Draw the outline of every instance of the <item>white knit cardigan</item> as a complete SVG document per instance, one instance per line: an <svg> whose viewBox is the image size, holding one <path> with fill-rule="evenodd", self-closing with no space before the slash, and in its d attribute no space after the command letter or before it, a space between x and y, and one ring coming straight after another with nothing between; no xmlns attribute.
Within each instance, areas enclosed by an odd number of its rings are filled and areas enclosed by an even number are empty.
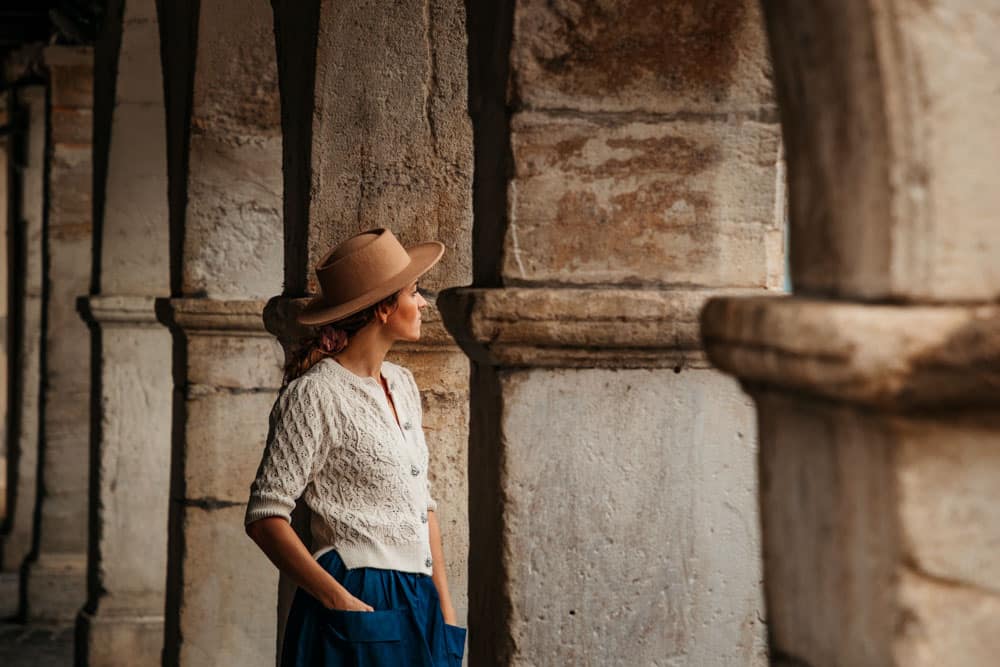
<svg viewBox="0 0 1000 667"><path fill-rule="evenodd" d="M255 479L252 483L244 523L271 516L289 517L299 496L312 511L311 530L317 555L335 548L348 568L370 567L428 574L433 572L426 514L436 509L427 477L428 453L421 423L421 403L418 388L409 369L386 361L381 365L400 421L395 420L380 382L374 378L358 376L331 359L324 359L287 385L278 396L271 413L270 432Z"/></svg>

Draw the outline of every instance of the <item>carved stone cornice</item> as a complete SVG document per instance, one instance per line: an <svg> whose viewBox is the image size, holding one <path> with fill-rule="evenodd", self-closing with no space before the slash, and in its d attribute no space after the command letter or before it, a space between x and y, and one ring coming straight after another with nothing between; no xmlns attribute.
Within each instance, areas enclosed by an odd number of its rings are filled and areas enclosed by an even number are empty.
<svg viewBox="0 0 1000 667"><path fill-rule="evenodd" d="M458 288L444 291L437 300L447 328L471 358L480 363L509 367L601 367L616 368L703 367L707 364L701 351L697 316L707 298L723 294L748 294L750 290L682 290L603 288L546 288Z"/></svg>
<svg viewBox="0 0 1000 667"><path fill-rule="evenodd" d="M98 296L81 297L78 301L78 307L82 317L88 324L94 324L104 327L139 328L154 328L162 326L157 317L155 306L156 297L150 296L118 295L102 295Z"/></svg>
<svg viewBox="0 0 1000 667"><path fill-rule="evenodd" d="M157 299L157 313L160 321L168 326L177 328L187 333L196 333L200 335L223 335L268 336L269 332L265 329L262 315L266 302L262 300L227 300L204 298Z"/></svg>
<svg viewBox="0 0 1000 667"><path fill-rule="evenodd" d="M930 409L1000 404L1000 304L923 306L875 305L785 297L734 299L715 299L708 303L701 318L705 351L719 369L737 376L751 390L757 387L770 387L891 410Z"/></svg>

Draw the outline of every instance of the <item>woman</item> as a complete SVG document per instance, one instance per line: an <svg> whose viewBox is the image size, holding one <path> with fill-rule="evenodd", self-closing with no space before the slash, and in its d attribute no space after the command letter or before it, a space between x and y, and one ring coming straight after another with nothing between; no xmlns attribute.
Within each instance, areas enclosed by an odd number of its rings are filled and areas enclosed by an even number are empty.
<svg viewBox="0 0 1000 667"><path fill-rule="evenodd" d="M271 560L298 585L285 630L281 663L283 667L358 665L414 666L460 666L466 630L457 626L446 578L439 527L427 476L428 454L421 426L420 394L410 371L383 359L395 341L419 339L421 310L428 305L417 289L417 279L440 259L445 247L433 241L405 249L388 230L378 229L354 236L324 256L316 270L322 293L305 307L297 321L318 328L316 337L303 345L286 366L286 382L272 410L270 434L251 491L245 520L247 532ZM290 525L290 514L299 496L312 511L311 532L317 551L311 555Z"/></svg>

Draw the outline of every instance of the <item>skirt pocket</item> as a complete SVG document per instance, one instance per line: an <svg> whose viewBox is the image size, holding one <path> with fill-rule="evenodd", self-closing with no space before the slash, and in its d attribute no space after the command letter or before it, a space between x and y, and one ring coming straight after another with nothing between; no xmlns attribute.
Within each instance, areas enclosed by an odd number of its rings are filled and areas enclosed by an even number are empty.
<svg viewBox="0 0 1000 667"><path fill-rule="evenodd" d="M405 640L407 635L405 630L406 610L395 609L382 611L364 612L329 610L326 617L324 642L325 646L322 666L327 667L380 667L384 665L419 665L421 661L418 654L417 661L413 660L411 642Z"/></svg>
<svg viewBox="0 0 1000 667"><path fill-rule="evenodd" d="M462 627L444 624L445 633L446 651L450 661L449 665L452 667L460 667L464 654L465 642L467 630Z"/></svg>

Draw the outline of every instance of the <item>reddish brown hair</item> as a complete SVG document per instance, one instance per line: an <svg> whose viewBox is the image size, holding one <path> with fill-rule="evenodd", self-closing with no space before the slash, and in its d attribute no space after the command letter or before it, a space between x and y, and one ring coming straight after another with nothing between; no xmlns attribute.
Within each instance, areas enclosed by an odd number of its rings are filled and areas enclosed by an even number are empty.
<svg viewBox="0 0 1000 667"><path fill-rule="evenodd" d="M378 309L382 305L395 306L400 292L396 292L377 303L338 321L317 327L314 335L304 339L289 353L284 372L284 383L289 382L300 376L324 358L331 358L347 347L351 338L359 331L374 320Z"/></svg>

